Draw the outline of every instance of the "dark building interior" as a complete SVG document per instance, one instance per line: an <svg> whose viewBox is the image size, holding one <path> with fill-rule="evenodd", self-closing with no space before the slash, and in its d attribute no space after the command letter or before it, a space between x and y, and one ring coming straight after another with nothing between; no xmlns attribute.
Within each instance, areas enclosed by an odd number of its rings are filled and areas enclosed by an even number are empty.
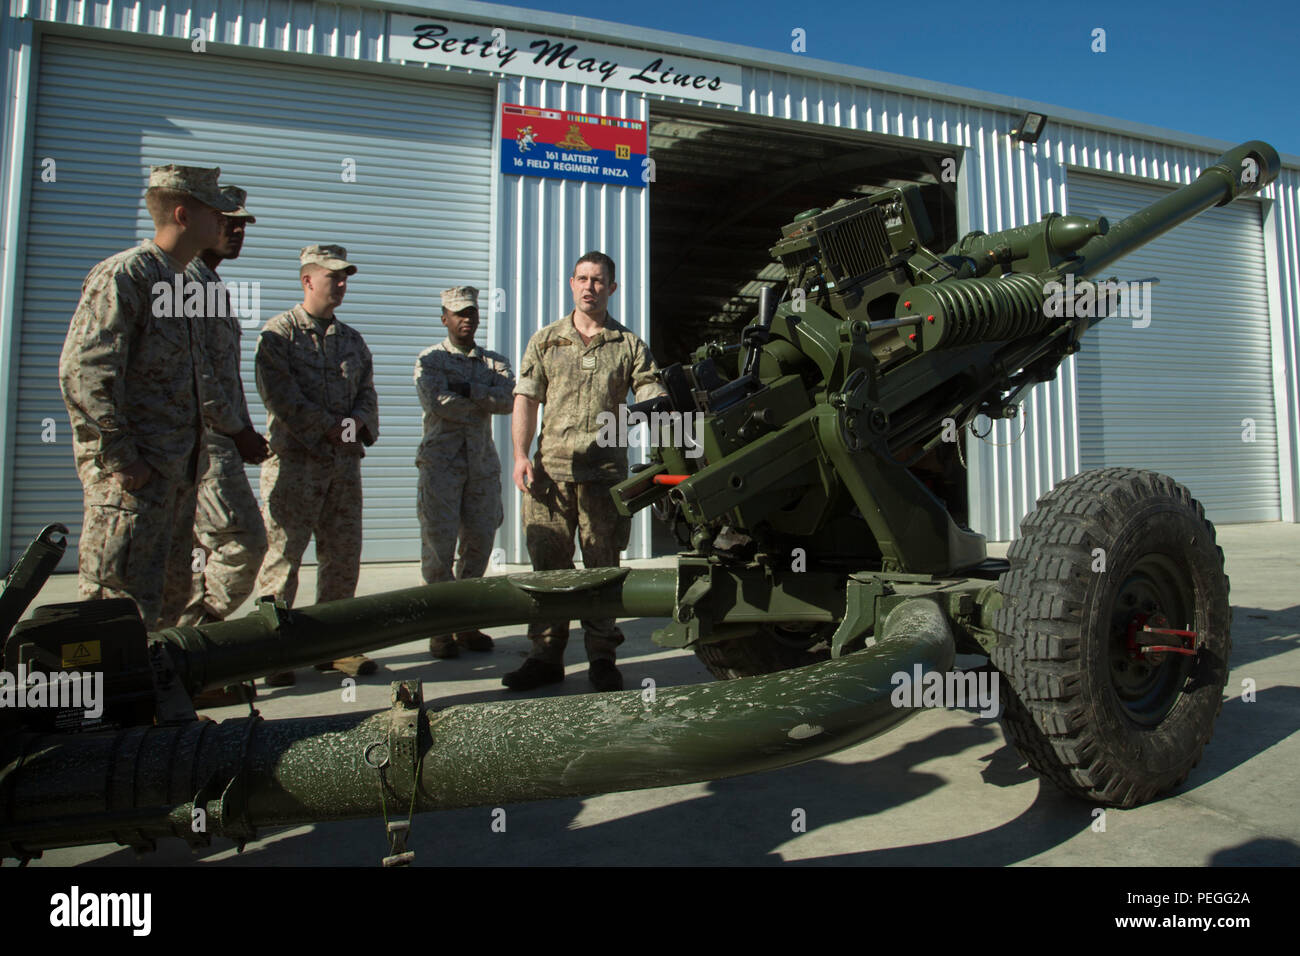
<svg viewBox="0 0 1300 956"><path fill-rule="evenodd" d="M956 182L943 182L943 154L878 143L876 139L832 130L812 136L806 123L792 129L768 122L761 126L737 121L732 115L702 110L651 114L648 148L656 166L650 189L651 348L659 365L688 361L691 351L710 340L735 341L741 328L755 315L759 289L769 284L780 299L785 290L784 272L768 253L786 225L800 212L901 184L920 185L936 236L935 246L943 249L957 240Z"/></svg>

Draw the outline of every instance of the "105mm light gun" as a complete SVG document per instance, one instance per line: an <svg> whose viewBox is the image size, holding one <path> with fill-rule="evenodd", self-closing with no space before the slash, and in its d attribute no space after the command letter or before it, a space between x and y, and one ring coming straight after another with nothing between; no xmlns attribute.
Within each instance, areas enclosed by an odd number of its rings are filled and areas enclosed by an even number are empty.
<svg viewBox="0 0 1300 956"><path fill-rule="evenodd" d="M668 396L633 407L642 413L703 415L702 460L663 446L658 461L621 485L617 497L627 514L668 499L691 545L704 552L722 528L747 537L763 553L787 553L797 546L823 561L900 572L949 574L978 566L985 558L983 539L960 527L908 468L979 416L1011 418L1027 390L1051 379L1062 360L1079 349L1079 337L1107 311L1059 301L1066 287L1093 299L1108 289L1084 282L1124 255L1205 210L1256 190L1275 176L1280 162L1268 144L1252 141L1225 154L1191 183L1118 224L1050 212L1040 223L991 235L970 233L941 255L925 248L932 232L917 187L898 188L796 217L771 251L787 272L789 300L774 308L768 295L737 345L704 347L691 367L671 366L662 373Z"/></svg>
<svg viewBox="0 0 1300 956"><path fill-rule="evenodd" d="M739 343L710 345L661 373L667 396L634 408L662 435L685 415L697 416L698 447L660 441L651 461L612 491L624 514L653 507L683 543L674 568L546 572L446 583L296 609L263 598L246 618L147 634L129 600L46 606L18 622L64 548L56 527L43 531L0 589L0 633L6 634L0 693L35 675L104 678L103 710L93 717L78 699L40 710L0 709L0 853L26 860L46 848L109 841L145 848L170 835L200 846L218 834L244 843L262 827L660 786L772 769L834 752L892 727L922 706L893 696L899 673L958 686L973 674L951 672L956 653L985 654L1002 683L1003 728L1034 769L1066 791L1099 804L1132 807L1185 781L1211 734L1228 672L1230 610L1222 554L1199 503L1170 477L1113 467L1067 478L1037 502L1005 562L987 559L984 538L967 528L921 478L928 457L977 416L1009 418L1027 389L1047 380L1114 303L1096 308L1099 288L1088 283L1126 253L1201 212L1267 186L1281 165L1269 145L1252 141L1227 152L1194 181L1118 224L1062 214L993 235L972 233L941 254L926 248L932 233L915 189L893 189L796 217L772 249L789 280L784 302L765 295ZM418 681L396 682L389 711L268 721L255 714L218 723L197 720L191 700L198 691L447 631L568 618L666 617L654 641L695 652L721 682L660 690L650 706L638 691L431 708ZM407 863L402 824L393 823L387 864Z"/></svg>

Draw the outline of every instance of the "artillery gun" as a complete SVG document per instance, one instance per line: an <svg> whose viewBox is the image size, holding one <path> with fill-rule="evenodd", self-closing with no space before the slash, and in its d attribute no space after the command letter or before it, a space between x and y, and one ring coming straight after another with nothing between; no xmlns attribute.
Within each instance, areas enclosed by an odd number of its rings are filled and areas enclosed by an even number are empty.
<svg viewBox="0 0 1300 956"><path fill-rule="evenodd" d="M1049 379L1105 310L1053 307L1061 288L1097 297L1087 280L1133 249L1205 210L1266 186L1280 170L1277 152L1258 140L1230 150L1192 182L1118 224L1058 214L996 235L970 234L941 255L925 248L931 232L915 189L893 189L795 218L772 251L786 269L788 302L765 295L740 344L704 346L690 364L663 370L666 397L632 407L658 432L697 414L696 448L660 441L650 462L612 490L624 514L653 506L684 544L673 569L546 572L440 584L293 610L265 598L242 620L147 633L129 600L47 606L18 621L64 550L57 526L45 529L13 570L0 597L0 624L11 690L16 675L104 674L104 710L91 719L77 700L33 711L0 707L0 853L26 860L46 848L111 841L147 849L165 835L204 845L216 834L246 842L262 827L671 785L786 766L856 744L901 722L919 705L892 699L896 675L945 675L958 652L986 654L1002 681L1005 731L1033 768L1065 791L1105 805L1131 807L1180 785L1199 758L1220 709L1230 650L1228 584L1212 526L1186 488L1157 473L1114 468L1073 476L1040 499L1005 561L987 559L983 537L961 525L917 473L950 434L979 416L1010 417L1025 391ZM255 714L218 723L197 720L190 700L201 690L446 631L568 618L669 617L653 638L664 647L692 649L722 682L662 690L648 703L638 691L427 708L419 682L395 682L390 711L269 721ZM409 861L402 823L389 823L390 865Z"/></svg>

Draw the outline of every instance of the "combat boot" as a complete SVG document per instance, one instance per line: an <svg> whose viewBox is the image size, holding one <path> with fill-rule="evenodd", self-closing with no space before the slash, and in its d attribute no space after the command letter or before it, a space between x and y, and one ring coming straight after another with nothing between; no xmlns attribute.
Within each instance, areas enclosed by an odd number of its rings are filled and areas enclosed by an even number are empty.
<svg viewBox="0 0 1300 956"><path fill-rule="evenodd" d="M225 706L246 703L256 698L256 688L251 682L240 685L233 685L202 691L193 698L195 708Z"/></svg>
<svg viewBox="0 0 1300 956"><path fill-rule="evenodd" d="M563 681L564 677L564 667L560 664L554 664L528 657L518 670L506 674L502 679L503 685L512 690L523 691Z"/></svg>
<svg viewBox="0 0 1300 956"><path fill-rule="evenodd" d="M368 675L375 672L377 665L374 661L364 655L353 655L315 665L318 670L327 671L332 670L351 677Z"/></svg>
<svg viewBox="0 0 1300 956"><path fill-rule="evenodd" d="M493 648L493 639L488 635L478 630L455 633L455 640L458 645L475 652L491 652Z"/></svg>
<svg viewBox="0 0 1300 956"><path fill-rule="evenodd" d="M596 690L601 692L622 690L624 686L622 676L612 660L599 659L590 662L588 673L589 681Z"/></svg>
<svg viewBox="0 0 1300 956"><path fill-rule="evenodd" d="M429 638L429 652L432 657L439 659L447 659L459 657L460 649L455 635L440 635Z"/></svg>

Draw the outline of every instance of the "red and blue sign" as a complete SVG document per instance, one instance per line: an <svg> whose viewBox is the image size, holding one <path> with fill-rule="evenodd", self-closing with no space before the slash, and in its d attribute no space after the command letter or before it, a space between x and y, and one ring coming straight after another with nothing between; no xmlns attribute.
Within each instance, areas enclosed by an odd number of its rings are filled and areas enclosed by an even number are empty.
<svg viewBox="0 0 1300 956"><path fill-rule="evenodd" d="M647 157L648 149L647 125L644 121L511 104L502 104L501 172L620 185L643 187L649 180Z"/></svg>

